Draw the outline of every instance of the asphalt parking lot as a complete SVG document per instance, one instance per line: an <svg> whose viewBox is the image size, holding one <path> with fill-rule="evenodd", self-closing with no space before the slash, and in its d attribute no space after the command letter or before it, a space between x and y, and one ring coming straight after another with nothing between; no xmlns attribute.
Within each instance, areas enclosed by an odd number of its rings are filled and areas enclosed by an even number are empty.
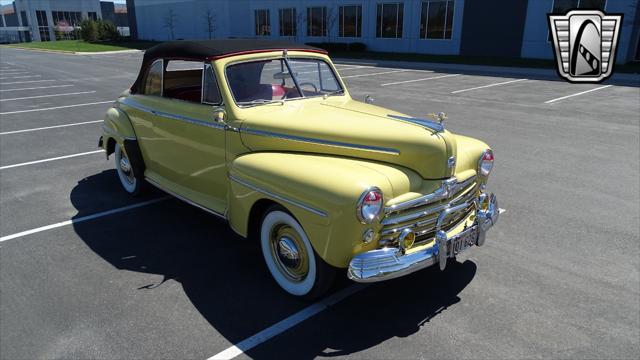
<svg viewBox="0 0 640 360"><path fill-rule="evenodd" d="M2 48L0 70L0 359L62 358L180 358L200 359L238 354L238 358L290 358L337 357L367 359L466 358L639 358L640 344L640 84L572 84L552 78L510 77L457 71L401 68L340 63L337 67L355 99L373 96L377 104L418 116L445 110L448 130L482 139L493 146L497 162L489 184L505 211L482 247L467 252L443 272L426 270L401 279L359 287L342 278L328 297L313 305L286 296L270 278L257 245L236 236L223 221L155 190L143 198L130 198L121 189L112 163L96 148L102 116L116 96L133 82L139 69L141 54L121 54L84 56L36 52Z"/></svg>

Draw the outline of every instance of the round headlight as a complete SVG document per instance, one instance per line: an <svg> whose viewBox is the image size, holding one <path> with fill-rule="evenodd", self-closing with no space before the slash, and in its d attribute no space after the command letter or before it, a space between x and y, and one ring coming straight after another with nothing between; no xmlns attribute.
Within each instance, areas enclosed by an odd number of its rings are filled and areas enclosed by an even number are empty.
<svg viewBox="0 0 640 360"><path fill-rule="evenodd" d="M381 212L383 208L383 195L381 190L375 187L366 190L360 197L358 203L356 211L358 219L363 223L370 223L377 219Z"/></svg>
<svg viewBox="0 0 640 360"><path fill-rule="evenodd" d="M494 161L494 157L493 153L491 149L486 149L483 153L479 161L478 169L478 173L482 176L486 176L485 177L489 175L492 169Z"/></svg>

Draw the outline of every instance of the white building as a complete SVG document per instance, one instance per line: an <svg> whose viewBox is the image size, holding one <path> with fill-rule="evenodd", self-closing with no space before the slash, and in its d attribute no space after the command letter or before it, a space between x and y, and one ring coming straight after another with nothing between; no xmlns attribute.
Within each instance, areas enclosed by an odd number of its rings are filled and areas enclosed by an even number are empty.
<svg viewBox="0 0 640 360"><path fill-rule="evenodd" d="M102 18L100 0L16 0L11 4L3 7L0 23L0 41L5 37L19 37L21 41L56 41L56 35L63 36L79 24L82 19L87 18L95 19Z"/></svg>
<svg viewBox="0 0 640 360"><path fill-rule="evenodd" d="M609 13L624 13L618 49L617 63L625 63L634 59L640 60L640 21L639 0L127 0L131 33L141 39L154 40L244 37L288 39L300 42L329 42L364 43L369 50L375 51L473 56L517 57L554 59L548 31L547 13L563 13L572 8L597 8Z"/></svg>

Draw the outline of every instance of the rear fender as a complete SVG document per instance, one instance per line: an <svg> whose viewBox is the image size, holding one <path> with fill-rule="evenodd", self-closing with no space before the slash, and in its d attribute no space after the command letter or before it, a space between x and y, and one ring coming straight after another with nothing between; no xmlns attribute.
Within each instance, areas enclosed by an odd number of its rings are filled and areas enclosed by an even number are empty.
<svg viewBox="0 0 640 360"><path fill-rule="evenodd" d="M130 120L126 113L120 109L113 107L107 111L102 127L103 133L100 144L106 152L107 156L113 153L113 142L109 141L112 139L116 142L124 146L125 140L137 140L136 135Z"/></svg>

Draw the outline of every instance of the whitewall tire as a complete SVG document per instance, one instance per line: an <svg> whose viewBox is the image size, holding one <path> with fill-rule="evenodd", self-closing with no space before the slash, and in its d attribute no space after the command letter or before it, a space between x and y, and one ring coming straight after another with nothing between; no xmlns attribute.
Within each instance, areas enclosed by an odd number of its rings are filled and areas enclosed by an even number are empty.
<svg viewBox="0 0 640 360"><path fill-rule="evenodd" d="M142 180L136 178L134 174L133 168L129 159L126 153L120 144L116 143L114 151L115 165L118 176L122 186L124 190L131 194L136 195L140 192L141 184Z"/></svg>
<svg viewBox="0 0 640 360"><path fill-rule="evenodd" d="M279 286L291 295L308 298L314 298L323 294L329 287L333 279L333 269L320 258L316 254L307 236L302 227L293 216L280 206L273 206L266 213L262 221L260 231L260 240L262 252L267 266L272 276Z"/></svg>

